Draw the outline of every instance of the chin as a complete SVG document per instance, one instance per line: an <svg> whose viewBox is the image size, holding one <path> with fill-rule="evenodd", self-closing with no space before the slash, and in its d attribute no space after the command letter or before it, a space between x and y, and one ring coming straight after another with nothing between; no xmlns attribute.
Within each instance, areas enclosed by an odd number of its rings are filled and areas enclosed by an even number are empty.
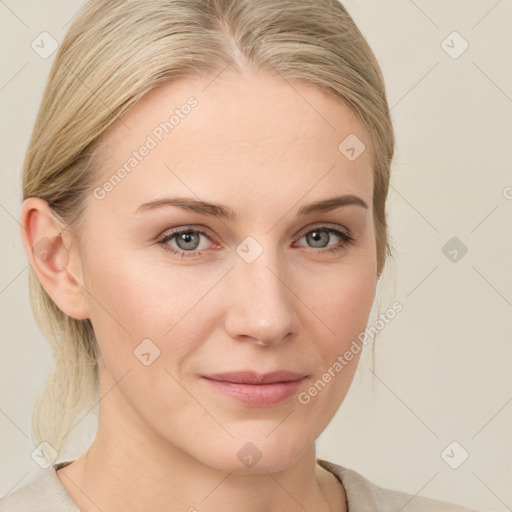
<svg viewBox="0 0 512 512"><path fill-rule="evenodd" d="M203 453L199 460L203 463L224 472L231 472L239 474L248 474L272 472L277 472L285 470L295 463L309 447L304 442L303 436L295 437L283 428L280 436L275 432L269 435L268 433L251 435L247 430L244 436L236 436L225 443L219 443L218 437Z"/></svg>

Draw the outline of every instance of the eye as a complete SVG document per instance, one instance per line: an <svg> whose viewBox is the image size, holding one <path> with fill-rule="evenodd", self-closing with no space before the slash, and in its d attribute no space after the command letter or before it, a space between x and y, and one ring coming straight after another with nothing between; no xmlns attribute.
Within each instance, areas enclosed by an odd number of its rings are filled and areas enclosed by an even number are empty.
<svg viewBox="0 0 512 512"><path fill-rule="evenodd" d="M305 239L309 243L313 243L312 247L322 249L326 247L330 247L324 252L334 252L342 249L346 246L355 242L355 238L351 234L340 229L326 226L319 226L305 233L299 240ZM327 245L333 234L337 236L342 242L331 246Z"/></svg>
<svg viewBox="0 0 512 512"><path fill-rule="evenodd" d="M205 231L188 227L178 229L164 234L157 242L167 251L182 257L186 257L201 256L201 250L208 249L208 243L201 244L203 238L211 242L210 238ZM355 238L349 233L337 228L326 226L319 226L304 233L298 240L306 239L312 248L325 250L315 252L336 252L355 242ZM329 243L334 234L341 242L333 245ZM173 241L175 245L169 243Z"/></svg>
<svg viewBox="0 0 512 512"><path fill-rule="evenodd" d="M169 252L183 256L190 256L201 255L200 249L205 249L204 246L199 249L201 245L201 238L203 237L209 240L209 238L205 232L197 229L185 228L187 229L180 229L164 235L159 241L163 248ZM174 247L167 242L175 241L177 247Z"/></svg>

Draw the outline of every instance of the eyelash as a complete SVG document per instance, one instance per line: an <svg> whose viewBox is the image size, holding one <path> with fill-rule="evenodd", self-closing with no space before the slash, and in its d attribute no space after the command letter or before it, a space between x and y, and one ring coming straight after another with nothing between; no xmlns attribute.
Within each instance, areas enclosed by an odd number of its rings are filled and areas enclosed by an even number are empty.
<svg viewBox="0 0 512 512"><path fill-rule="evenodd" d="M163 249L174 254L188 257L199 256L203 255L201 251L188 251L176 250L166 243L182 233L197 233L204 236L209 239L211 238L204 231L197 229L185 228L187 229L179 229L165 235L158 240ZM356 240L352 235L339 229L326 226L318 226L302 234L297 240L314 231L326 231L334 233L342 239L343 243L340 245L336 245L327 249L320 249L316 252L331 253L335 253L353 244Z"/></svg>

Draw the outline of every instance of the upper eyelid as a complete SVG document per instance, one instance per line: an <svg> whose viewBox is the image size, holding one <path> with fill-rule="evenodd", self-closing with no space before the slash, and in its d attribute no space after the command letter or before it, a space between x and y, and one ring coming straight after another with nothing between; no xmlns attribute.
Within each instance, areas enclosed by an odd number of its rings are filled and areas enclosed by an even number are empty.
<svg viewBox="0 0 512 512"><path fill-rule="evenodd" d="M345 232L348 234L351 234L350 230L342 226L331 223L321 223L319 224L315 224L300 231L301 234L299 238L300 238L311 231L315 230L316 229L331 229L340 231Z"/></svg>
<svg viewBox="0 0 512 512"><path fill-rule="evenodd" d="M167 239L165 238L173 237L181 233L186 232L197 232L209 238L209 239L213 238L209 233L209 229L202 227L196 227L192 225L190 226L185 225L167 230L165 230L162 234L157 237L158 240Z"/></svg>

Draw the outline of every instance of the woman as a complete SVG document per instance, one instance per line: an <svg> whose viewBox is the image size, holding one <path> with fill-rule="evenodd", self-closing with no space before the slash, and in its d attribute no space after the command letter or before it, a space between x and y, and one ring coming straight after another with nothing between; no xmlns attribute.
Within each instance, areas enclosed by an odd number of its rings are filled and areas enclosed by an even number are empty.
<svg viewBox="0 0 512 512"><path fill-rule="evenodd" d="M34 415L34 431L46 456L54 461L81 408L99 406L98 430L89 450L78 458L53 464L37 480L2 499L1 511L235 511L388 511L469 510L458 506L379 487L354 471L315 457L315 442L341 405L353 379L362 346L353 343L365 328L389 249L385 209L394 141L383 79L375 57L345 9L333 0L94 0L88 3L71 27L55 59L26 158L23 183L22 236L32 266L31 287L35 315L55 349L55 370ZM353 356L340 362L338 356L349 351Z"/></svg>

